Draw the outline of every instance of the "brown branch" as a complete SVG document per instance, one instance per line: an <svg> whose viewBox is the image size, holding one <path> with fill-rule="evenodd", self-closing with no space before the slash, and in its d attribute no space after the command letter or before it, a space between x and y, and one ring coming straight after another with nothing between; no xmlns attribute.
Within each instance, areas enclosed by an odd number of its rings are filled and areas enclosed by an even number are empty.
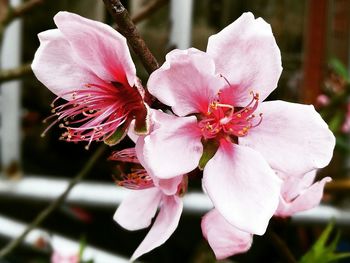
<svg viewBox="0 0 350 263"><path fill-rule="evenodd" d="M17 18L23 16L29 12L34 8L39 5L43 3L43 0L28 0L19 5L15 7L12 7L8 6L7 15L5 16L3 16L3 18L0 22L3 26L7 25L12 21Z"/></svg>
<svg viewBox="0 0 350 263"><path fill-rule="evenodd" d="M31 64L27 63L29 64L24 64L18 67L18 68L3 70L0 71L0 83L13 80L28 75L32 74Z"/></svg>
<svg viewBox="0 0 350 263"><path fill-rule="evenodd" d="M325 192L332 193L337 192L350 193L349 191L350 189L350 179L336 179L330 182L325 185Z"/></svg>
<svg viewBox="0 0 350 263"><path fill-rule="evenodd" d="M81 181L90 171L94 165L102 155L106 149L106 145L103 145L98 148L90 158L86 164L78 174L72 179L64 192L53 202L44 210L39 214L37 216L23 232L20 236L13 240L4 247L0 252L0 259L3 258L12 252L18 246L22 243L24 239L32 230L38 226L56 209L64 202L69 193L77 183Z"/></svg>
<svg viewBox="0 0 350 263"><path fill-rule="evenodd" d="M133 50L140 59L145 68L149 74L160 67L157 61L146 45L144 41L139 34L126 9L119 0L103 0L109 12L114 19L118 27L118 31L125 36Z"/></svg>
<svg viewBox="0 0 350 263"><path fill-rule="evenodd" d="M165 5L170 1L168 0L155 0L151 2L148 5L144 6L142 10L131 18L134 24L138 24L139 23L148 17L156 11Z"/></svg>
<svg viewBox="0 0 350 263"><path fill-rule="evenodd" d="M286 243L274 232L270 229L268 228L266 232L266 235L267 237L276 249L277 251L280 255L283 260L281 261L288 263L297 263L297 261L289 249Z"/></svg>

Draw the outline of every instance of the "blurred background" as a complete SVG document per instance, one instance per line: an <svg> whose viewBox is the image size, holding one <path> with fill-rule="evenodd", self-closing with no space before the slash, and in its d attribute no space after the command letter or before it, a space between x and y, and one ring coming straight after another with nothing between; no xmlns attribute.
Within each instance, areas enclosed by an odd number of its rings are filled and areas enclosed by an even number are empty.
<svg viewBox="0 0 350 263"><path fill-rule="evenodd" d="M184 49L192 46L205 51L209 36L219 31L239 17L243 12L252 11L255 16L264 18L271 26L282 55L283 72L278 87L269 98L313 104L326 120L337 137L337 144L332 163L318 174L319 178L330 176L335 180L326 186L324 202L320 207L286 220L272 219L271 226L288 245L295 257L299 258L308 251L331 218L335 218L336 227L343 233L337 246L338 250L350 252L350 180L349 176L350 162L350 77L350 0L344 0L253 0L128 0L123 2L137 22L137 27L149 47L160 63L164 62L165 54L175 47ZM50 102L56 97L34 77L29 66L39 45L37 34L45 30L55 28L52 17L60 10L66 10L113 25L102 1L94 0L75 1L61 0L56 1L44 0L21 16L10 21L6 21L7 3L14 7L21 4L20 0L0 1L0 45L1 49L0 80L1 89L0 102L0 153L1 157L0 194L0 246L2 247L63 191L72 177L79 172L96 147L94 143L87 152L83 145L58 140L62 131L55 125L42 139L41 134L48 125L41 122L51 114ZM40 227L43 231L37 231L28 237L25 243L0 262L49 262L56 239L60 248L77 250L83 246L86 252L84 259L89 258L97 262L124 262L130 256L148 231L126 232L114 222L112 217L125 192L115 186L113 176L114 164L105 160L112 151L132 144L127 140L105 154L94 167L84 181L73 190L67 201L48 217ZM188 199L178 228L170 239L161 247L142 257L143 262L215 262L214 256L201 234L200 223L201 217L210 206L207 199L199 195ZM248 253L233 257L225 262L283 262L268 236L255 237L252 249ZM148 76L137 57L133 55L139 77L146 83ZM156 7L144 17L139 15L155 2ZM200 179L196 185L200 192Z"/></svg>

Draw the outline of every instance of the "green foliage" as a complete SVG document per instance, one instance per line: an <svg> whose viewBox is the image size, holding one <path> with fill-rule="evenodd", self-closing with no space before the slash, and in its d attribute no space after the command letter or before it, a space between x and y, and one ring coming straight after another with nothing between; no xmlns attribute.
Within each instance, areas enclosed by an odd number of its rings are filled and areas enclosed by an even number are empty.
<svg viewBox="0 0 350 263"><path fill-rule="evenodd" d="M128 129L130 123L129 122L125 122L125 123L118 127L114 133L110 136L104 140L105 144L110 145L108 146L113 146L117 144L126 136Z"/></svg>
<svg viewBox="0 0 350 263"><path fill-rule="evenodd" d="M335 262L340 259L350 257L350 253L336 253L337 245L340 237L340 233L341 232L337 231L336 236L330 241L330 236L334 227L334 221L331 221L318 239L313 246L301 259L298 263L315 263L313 262L322 263L326 263Z"/></svg>
<svg viewBox="0 0 350 263"><path fill-rule="evenodd" d="M203 153L200 159L199 164L199 169L203 170L208 161L213 157L218 149L219 145L219 144L216 140L212 140L208 139L210 140L202 140L203 148Z"/></svg>
<svg viewBox="0 0 350 263"><path fill-rule="evenodd" d="M79 262L82 263L94 263L94 260L92 259L86 260L88 261L83 261L82 256L83 258L83 254L87 245L87 242L85 237L83 236L80 240L80 245L79 252L78 257L79 255Z"/></svg>
<svg viewBox="0 0 350 263"><path fill-rule="evenodd" d="M350 77L347 69L345 65L339 60L335 58L331 58L329 62L330 66L335 72L337 74L343 78L348 82L350 81Z"/></svg>
<svg viewBox="0 0 350 263"><path fill-rule="evenodd" d="M329 127L330 130L335 133L335 132L339 131L340 128L344 121L345 116L343 111L337 111L334 115L330 120L328 123Z"/></svg>

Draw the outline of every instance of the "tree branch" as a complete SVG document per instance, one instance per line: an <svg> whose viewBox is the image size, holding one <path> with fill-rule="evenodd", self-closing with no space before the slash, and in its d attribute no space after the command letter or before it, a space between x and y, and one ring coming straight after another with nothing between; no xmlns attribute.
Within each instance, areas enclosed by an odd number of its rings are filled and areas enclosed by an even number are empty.
<svg viewBox="0 0 350 263"><path fill-rule="evenodd" d="M43 0L28 0L19 5L15 7L12 7L8 6L7 15L3 17L3 18L0 22L3 26L5 26L15 19L24 15L31 11L34 8L40 4L44 3L43 2Z"/></svg>
<svg viewBox="0 0 350 263"><path fill-rule="evenodd" d="M87 163L79 173L72 179L64 192L53 202L44 210L39 214L37 216L24 231L20 236L13 240L4 247L0 252L0 259L3 258L12 252L17 246L21 244L25 237L35 228L39 225L56 209L64 202L69 193L75 185L85 177L90 171L99 158L102 156L107 147L105 145L101 145L94 153L90 158Z"/></svg>
<svg viewBox="0 0 350 263"><path fill-rule="evenodd" d="M168 0L155 0L151 2L148 5L144 6L142 10L131 18L131 19L134 24L137 24L148 17L148 16L152 14L160 8L165 5L170 1Z"/></svg>
<svg viewBox="0 0 350 263"><path fill-rule="evenodd" d="M118 31L125 36L134 51L140 59L145 68L149 74L155 70L159 68L159 64L151 52L146 45L144 41L139 34L126 9L119 0L103 0L109 12L114 19L118 27Z"/></svg>
<svg viewBox="0 0 350 263"><path fill-rule="evenodd" d="M283 262L290 263L297 263L297 261L289 249L286 243L274 232L270 229L268 228L266 232L266 235L278 252L283 260Z"/></svg>
<svg viewBox="0 0 350 263"><path fill-rule="evenodd" d="M26 75L30 75L32 73L31 64L27 63L29 64L24 64L20 66L17 68L4 70L0 71L0 83L7 81L13 80L24 76Z"/></svg>

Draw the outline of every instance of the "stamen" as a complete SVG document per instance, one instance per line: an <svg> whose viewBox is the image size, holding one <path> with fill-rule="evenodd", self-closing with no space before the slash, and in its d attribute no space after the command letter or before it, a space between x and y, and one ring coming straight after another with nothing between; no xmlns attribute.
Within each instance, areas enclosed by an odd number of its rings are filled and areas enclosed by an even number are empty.
<svg viewBox="0 0 350 263"><path fill-rule="evenodd" d="M225 136L225 134L232 135L238 137L246 136L251 128L257 127L262 121L262 114L259 114L260 120L256 123L252 123L256 116L253 114L258 107L259 99L259 94L257 93L251 92L252 98L246 107L242 108L235 112L235 109L232 105L220 103L220 102L216 100L210 103L208 109L207 113L203 119L199 121L198 125L202 132L202 134L205 139L209 139L214 138L218 136Z"/></svg>
<svg viewBox="0 0 350 263"><path fill-rule="evenodd" d="M223 78L229 86L232 86L226 77L221 74L219 76Z"/></svg>
<svg viewBox="0 0 350 263"><path fill-rule="evenodd" d="M122 180L115 179L116 183L120 186L130 189L137 190L147 189L155 186L154 185L152 178L150 177L145 169L133 169L131 173L121 175L122 179Z"/></svg>
<svg viewBox="0 0 350 263"><path fill-rule="evenodd" d="M103 140L113 134L118 127L124 123L128 118L132 118L136 111L145 110L143 105L141 96L136 89L122 84L120 84L117 89L112 83L103 85L87 83L89 84L84 84L84 88L74 91L70 91L62 94L51 103L53 114L44 120L45 122L54 117L58 118L43 132L43 136L55 123L60 122L59 127L68 130L60 138L75 142L80 141L88 141L86 149L88 149L92 141ZM70 100L62 104L55 106L58 100L70 97Z"/></svg>
<svg viewBox="0 0 350 263"><path fill-rule="evenodd" d="M112 153L112 155L107 159L113 161L117 161L133 163L139 164L140 163L136 155L136 151L135 148L127 148L120 151L116 151Z"/></svg>

